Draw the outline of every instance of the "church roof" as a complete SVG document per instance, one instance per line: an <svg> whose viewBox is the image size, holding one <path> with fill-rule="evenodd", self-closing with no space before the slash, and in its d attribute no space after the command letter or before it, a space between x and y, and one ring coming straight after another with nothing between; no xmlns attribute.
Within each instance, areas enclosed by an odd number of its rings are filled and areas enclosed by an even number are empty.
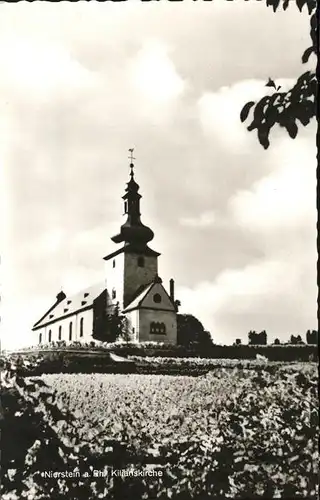
<svg viewBox="0 0 320 500"><path fill-rule="evenodd" d="M146 285L141 286L138 290L136 294L131 301L125 308L122 313L125 313L136 309L145 308L149 308L150 310L150 305L148 302L148 297L152 289L155 287L157 291L163 294L164 300L163 305L161 305L162 310L175 310L174 305L170 297L162 284L162 279L158 276L156 276L153 281ZM153 305L151 308L158 309L160 308Z"/></svg>
<svg viewBox="0 0 320 500"><path fill-rule="evenodd" d="M127 310L138 309L140 305L143 300L149 292L153 286L154 285L154 281L152 281L152 282L146 285L144 285L139 288L135 297L126 307L123 312L126 312Z"/></svg>
<svg viewBox="0 0 320 500"><path fill-rule="evenodd" d="M82 290L75 294L70 296L66 296L62 301L58 302L55 306L51 307L48 311L39 321L34 324L33 329L37 329L51 323L80 311L90 309L93 305L94 300L103 292L106 291L106 284L103 282L91 286Z"/></svg>
<svg viewBox="0 0 320 500"><path fill-rule="evenodd" d="M146 245L141 248L136 246L132 244L125 244L124 246L108 255L103 258L104 260L108 260L120 254L121 253L136 253L140 254L140 253L145 256L160 256L160 253L157 252L153 250L148 246Z"/></svg>

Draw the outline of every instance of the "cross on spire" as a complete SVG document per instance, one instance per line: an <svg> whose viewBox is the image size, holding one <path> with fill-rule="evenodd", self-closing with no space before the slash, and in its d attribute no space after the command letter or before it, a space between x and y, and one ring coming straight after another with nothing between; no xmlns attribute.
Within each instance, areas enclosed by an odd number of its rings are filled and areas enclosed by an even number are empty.
<svg viewBox="0 0 320 500"><path fill-rule="evenodd" d="M129 158L132 164L133 160L135 160L135 157L133 156L134 150L134 148L129 148L129 150L127 150L131 153L130 154Z"/></svg>
<svg viewBox="0 0 320 500"><path fill-rule="evenodd" d="M130 170L131 168L130 175L132 179L134 175L133 170L134 167L133 160L135 160L135 157L133 156L134 150L134 148L129 148L129 150L128 150L130 154L130 156L128 157L130 160Z"/></svg>

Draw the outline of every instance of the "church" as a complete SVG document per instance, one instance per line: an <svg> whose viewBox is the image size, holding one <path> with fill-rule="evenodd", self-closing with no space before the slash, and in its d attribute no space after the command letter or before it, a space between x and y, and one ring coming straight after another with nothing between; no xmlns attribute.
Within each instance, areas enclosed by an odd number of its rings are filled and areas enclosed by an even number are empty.
<svg viewBox="0 0 320 500"><path fill-rule="evenodd" d="M49 309L33 326L36 344L45 344L64 340L66 343L76 341L85 343L94 340L107 340L106 333L109 319L116 309L126 318L127 332L127 339L134 342L146 342L150 341L177 344L177 313L179 301L174 298L174 280L170 279L169 294L166 290L158 273L158 258L161 254L150 248L149 243L154 237L153 231L141 222L139 185L135 182L133 158L131 158L130 169L130 178L123 197L125 222L121 225L119 233L110 239L120 247L103 258L105 266L105 278L103 282L83 290L72 296L67 296L62 290L57 294L55 302Z"/></svg>

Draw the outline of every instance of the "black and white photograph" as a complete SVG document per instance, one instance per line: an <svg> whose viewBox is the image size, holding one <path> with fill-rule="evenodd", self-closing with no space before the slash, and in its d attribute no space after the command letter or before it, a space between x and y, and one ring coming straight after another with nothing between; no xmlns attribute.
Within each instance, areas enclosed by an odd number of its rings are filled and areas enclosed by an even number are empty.
<svg viewBox="0 0 320 500"><path fill-rule="evenodd" d="M0 198L1 202L0 271L0 495L3 500L109 500L296 499L317 500L319 493L318 329L317 242L319 187L317 183L317 87L318 23L315 0L112 0L104 1L0 3Z"/></svg>

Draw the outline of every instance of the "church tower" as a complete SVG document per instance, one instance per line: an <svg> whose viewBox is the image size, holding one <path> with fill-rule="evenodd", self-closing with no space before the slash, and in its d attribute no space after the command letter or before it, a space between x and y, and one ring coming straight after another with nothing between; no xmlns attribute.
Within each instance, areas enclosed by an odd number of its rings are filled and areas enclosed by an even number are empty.
<svg viewBox="0 0 320 500"><path fill-rule="evenodd" d="M154 235L152 230L141 222L140 202L141 198L139 191L139 186L136 182L134 176L134 169L133 158L131 154L130 173L130 178L123 196L125 222L121 225L119 233L111 238L114 243L123 245L118 250L104 257L106 268L107 287L113 303L118 302L121 310L127 307L143 287L153 281L158 276L158 259L159 253L151 249L147 244L153 239Z"/></svg>

